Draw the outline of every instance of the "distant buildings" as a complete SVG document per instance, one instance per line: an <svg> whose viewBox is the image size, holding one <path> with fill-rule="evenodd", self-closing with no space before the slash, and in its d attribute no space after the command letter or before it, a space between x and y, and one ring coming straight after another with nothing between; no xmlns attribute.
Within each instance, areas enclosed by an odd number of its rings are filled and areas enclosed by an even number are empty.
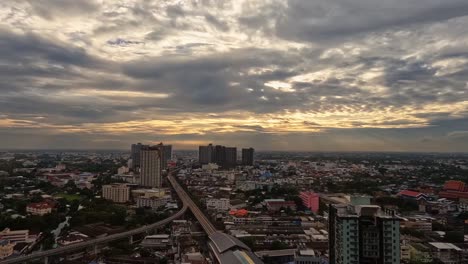
<svg viewBox="0 0 468 264"><path fill-rule="evenodd" d="M209 146L199 146L199 163L202 164L206 164L213 163L213 157L212 159L214 148L212 144L207 145Z"/></svg>
<svg viewBox="0 0 468 264"><path fill-rule="evenodd" d="M147 145L144 145L140 143L136 143L138 144L132 144L131 146L131 150L132 168L135 172L136 169L140 167L140 152L143 147L147 147Z"/></svg>
<svg viewBox="0 0 468 264"><path fill-rule="evenodd" d="M302 198L303 205L311 210L312 212L317 213L319 209L319 196L317 193L309 192L301 192L300 195L301 200Z"/></svg>
<svg viewBox="0 0 468 264"><path fill-rule="evenodd" d="M28 204L26 208L26 212L31 214L33 215L37 215L42 216L46 214L48 214L52 212L53 206L50 204L46 202L40 202L38 203L34 203Z"/></svg>
<svg viewBox="0 0 468 264"><path fill-rule="evenodd" d="M161 187L162 183L162 173L163 151L160 146L154 146L150 147L146 146L140 149L140 185L147 187Z"/></svg>
<svg viewBox="0 0 468 264"><path fill-rule="evenodd" d="M237 165L237 147L228 147L220 145L215 145L210 144L206 146L199 146L199 160L200 164L215 163L223 167L233 167ZM253 155L254 151L252 147L248 149L242 149L242 165L253 165Z"/></svg>
<svg viewBox="0 0 468 264"><path fill-rule="evenodd" d="M130 199L130 188L125 184L112 184L108 185L103 185L102 190L102 194L105 199L111 200L116 203L125 203L129 201Z"/></svg>
<svg viewBox="0 0 468 264"><path fill-rule="evenodd" d="M229 167L235 167L237 164L237 148L235 147L226 147L225 150L225 165Z"/></svg>
<svg viewBox="0 0 468 264"><path fill-rule="evenodd" d="M172 159L172 145L162 145L162 143L159 145L161 145L163 154L162 167L162 169L167 169L168 162Z"/></svg>
<svg viewBox="0 0 468 264"><path fill-rule="evenodd" d="M356 206L340 204L341 205L331 205L329 215L329 234L330 264L348 264L371 263L396 264L400 264L400 228L399 219L393 216L384 215L381 211L379 206L371 205L356 205Z"/></svg>
<svg viewBox="0 0 468 264"><path fill-rule="evenodd" d="M254 163L254 149L252 148L243 148L242 151L242 164L248 166L252 166Z"/></svg>

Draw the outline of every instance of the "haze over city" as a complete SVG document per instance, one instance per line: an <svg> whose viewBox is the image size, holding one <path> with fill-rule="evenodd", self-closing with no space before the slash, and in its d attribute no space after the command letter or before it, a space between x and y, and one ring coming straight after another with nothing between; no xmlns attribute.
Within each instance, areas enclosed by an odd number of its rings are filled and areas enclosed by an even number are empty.
<svg viewBox="0 0 468 264"><path fill-rule="evenodd" d="M128 149L129 144L136 142L156 143L160 141L172 143L177 149L194 149L212 142L264 150L336 151L423 151L468 152L468 2L464 0L405 0L372 1L366 0L342 1L291 0L239 1L202 0L184 1L99 1L19 0L0 2L0 145L2 149L32 148L111 149Z"/></svg>

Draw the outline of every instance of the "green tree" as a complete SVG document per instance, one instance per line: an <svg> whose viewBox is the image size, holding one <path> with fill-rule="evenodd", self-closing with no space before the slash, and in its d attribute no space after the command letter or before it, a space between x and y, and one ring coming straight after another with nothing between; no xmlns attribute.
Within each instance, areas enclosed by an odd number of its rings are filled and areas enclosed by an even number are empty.
<svg viewBox="0 0 468 264"><path fill-rule="evenodd" d="M445 237L445 241L451 243L463 243L464 241L464 235L462 231L447 231Z"/></svg>
<svg viewBox="0 0 468 264"><path fill-rule="evenodd" d="M271 250L279 250L288 248L288 245L285 243L278 240L276 240L272 243L271 248Z"/></svg>

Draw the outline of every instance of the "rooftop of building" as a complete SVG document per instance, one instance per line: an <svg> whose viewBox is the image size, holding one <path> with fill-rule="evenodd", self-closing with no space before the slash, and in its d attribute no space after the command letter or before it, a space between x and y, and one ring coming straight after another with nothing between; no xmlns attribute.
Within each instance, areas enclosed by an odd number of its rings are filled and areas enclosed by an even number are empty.
<svg viewBox="0 0 468 264"><path fill-rule="evenodd" d="M296 251L296 249L283 249L281 250L272 250L256 251L255 254L259 257L261 258L269 256L270 257L276 257L283 256L294 255Z"/></svg>
<svg viewBox="0 0 468 264"><path fill-rule="evenodd" d="M0 242L0 246L6 246L10 244L10 241L9 240L1 239Z"/></svg>
<svg viewBox="0 0 468 264"><path fill-rule="evenodd" d="M41 209L49 209L53 208L53 206L46 202L40 202L38 203L32 203L27 205L28 208Z"/></svg>
<svg viewBox="0 0 468 264"><path fill-rule="evenodd" d="M451 243L435 242L430 242L429 244L434 247L438 249L439 250L453 250L460 251L463 250Z"/></svg>

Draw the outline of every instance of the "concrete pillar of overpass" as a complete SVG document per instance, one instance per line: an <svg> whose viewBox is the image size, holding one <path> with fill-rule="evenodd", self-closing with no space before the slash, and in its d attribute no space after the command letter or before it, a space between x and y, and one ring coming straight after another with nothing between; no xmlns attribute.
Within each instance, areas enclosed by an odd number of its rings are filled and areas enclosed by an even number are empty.
<svg viewBox="0 0 468 264"><path fill-rule="evenodd" d="M44 264L48 264L48 257L46 257L48 256L44 257L43 261L44 259Z"/></svg>
<svg viewBox="0 0 468 264"><path fill-rule="evenodd" d="M133 236L131 236L133 235L129 236L129 244L133 244Z"/></svg>

